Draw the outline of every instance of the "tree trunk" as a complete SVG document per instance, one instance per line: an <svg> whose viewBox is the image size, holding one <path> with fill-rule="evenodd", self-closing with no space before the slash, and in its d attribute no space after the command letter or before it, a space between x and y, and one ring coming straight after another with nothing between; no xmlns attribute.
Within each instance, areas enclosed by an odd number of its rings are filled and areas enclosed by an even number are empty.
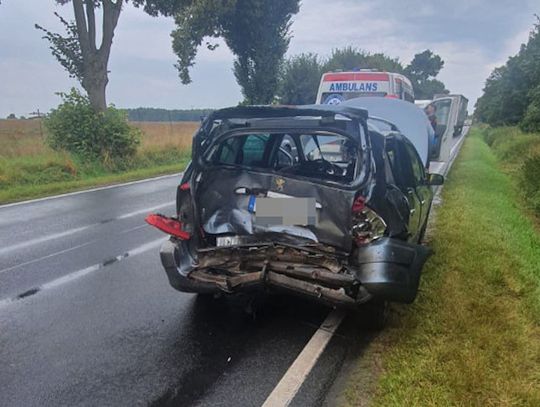
<svg viewBox="0 0 540 407"><path fill-rule="evenodd" d="M95 5L94 0L73 0L73 4L78 35L83 61L83 72L82 85L88 95L91 105L96 112L103 112L107 109L106 96L106 87L108 83L108 62L115 30L123 4L123 0L101 0L103 25L102 26L102 41L99 49L96 44L96 36Z"/></svg>
<svg viewBox="0 0 540 407"><path fill-rule="evenodd" d="M93 108L97 112L103 112L107 109L106 96L106 87L108 83L108 72L107 67L108 61L106 57L101 55L97 52L94 52L84 63L84 75L82 85L88 94L89 100Z"/></svg>
<svg viewBox="0 0 540 407"><path fill-rule="evenodd" d="M106 87L107 81L95 81L85 86L85 89L88 95L90 103L93 109L97 112L103 112L107 109L106 96Z"/></svg>

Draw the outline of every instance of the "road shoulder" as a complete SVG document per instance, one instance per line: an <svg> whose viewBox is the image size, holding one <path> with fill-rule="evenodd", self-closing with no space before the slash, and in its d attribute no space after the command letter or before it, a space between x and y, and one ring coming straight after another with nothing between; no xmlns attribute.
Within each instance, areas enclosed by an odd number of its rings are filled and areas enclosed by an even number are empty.
<svg viewBox="0 0 540 407"><path fill-rule="evenodd" d="M445 205L438 208L435 223L435 232L428 238L436 253L425 267L419 295L414 305L394 305L389 325L369 346L359 359L352 362L353 367L334 405L346 406L381 405L539 405L538 366L540 359L540 332L537 295L540 278L537 265L540 260L540 238L538 232L519 206L510 179L501 172L492 153L477 134L468 139L442 194Z"/></svg>

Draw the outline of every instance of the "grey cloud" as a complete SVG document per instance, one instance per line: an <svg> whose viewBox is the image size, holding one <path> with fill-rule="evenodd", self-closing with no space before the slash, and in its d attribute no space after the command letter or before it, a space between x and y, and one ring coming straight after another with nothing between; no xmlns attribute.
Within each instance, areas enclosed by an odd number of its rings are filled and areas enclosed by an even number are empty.
<svg viewBox="0 0 540 407"><path fill-rule="evenodd" d="M334 0L304 0L299 14L294 18L292 39L289 54L304 52L316 52L324 56L330 54L333 48L352 45L374 52L384 52L407 63L416 52L429 48L442 55L446 62L441 77L453 91L464 93L473 100L480 95L484 80L494 66L505 61L508 55L517 52L519 43L526 40L528 31L534 22L534 12L540 12L537 0L455 0L451 1L433 0ZM206 107L218 107L237 104L241 99L240 91L231 72L233 57L224 44L214 52L201 49L193 74L193 83L187 86L181 85L174 67L175 57L172 52L169 33L173 27L173 20L148 16L128 5L122 14L114 43L110 66L109 101L121 107L154 106L173 108ZM47 110L59 103L55 92L64 91L75 84L52 57L45 42L32 25L37 22L51 29L61 28L52 13L58 9L66 18L72 14L71 6L55 7L52 0L5 0L0 8L0 118L10 113L25 114L36 109Z"/></svg>

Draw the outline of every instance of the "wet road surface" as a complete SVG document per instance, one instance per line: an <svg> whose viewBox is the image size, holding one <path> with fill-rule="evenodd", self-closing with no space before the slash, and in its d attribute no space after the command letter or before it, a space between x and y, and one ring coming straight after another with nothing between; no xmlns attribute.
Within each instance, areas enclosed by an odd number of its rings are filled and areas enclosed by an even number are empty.
<svg viewBox="0 0 540 407"><path fill-rule="evenodd" d="M0 208L0 404L4 406L62 405L71 406L169 405L258 406L262 404L328 314L328 308L285 297L275 297L257 305L255 315L247 314L241 301L204 301L194 295L177 292L169 286L159 260L158 248L165 235L146 225L143 220L148 211L173 214L175 191L181 177L177 175L149 181ZM316 405L321 403L344 358L369 338L368 334L357 331L346 321L332 340L295 398L292 405Z"/></svg>

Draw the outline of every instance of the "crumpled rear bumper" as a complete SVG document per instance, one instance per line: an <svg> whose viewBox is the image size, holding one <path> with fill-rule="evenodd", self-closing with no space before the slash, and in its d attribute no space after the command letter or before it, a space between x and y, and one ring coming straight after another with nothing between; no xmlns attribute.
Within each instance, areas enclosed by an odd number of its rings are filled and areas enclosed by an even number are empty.
<svg viewBox="0 0 540 407"><path fill-rule="evenodd" d="M424 247L413 245L393 239L385 238L375 243L356 250L352 254L350 264L344 266L339 272L328 270L313 264L292 263L278 260L275 257L260 261L252 261L249 272L227 273L213 267L203 267L192 257L185 241L170 240L164 243L161 249L161 259L171 286L180 291L196 293L233 293L251 291L264 288L279 290L311 298L330 305L355 306L373 299L401 302L412 302L416 296L421 269L429 253ZM253 269L253 263L258 267Z"/></svg>
<svg viewBox="0 0 540 407"><path fill-rule="evenodd" d="M418 290L422 268L431 253L431 249L425 246L414 244L391 238L382 238L362 248L357 249L353 252L354 272L357 279L373 297L393 302L412 303L416 297Z"/></svg>

